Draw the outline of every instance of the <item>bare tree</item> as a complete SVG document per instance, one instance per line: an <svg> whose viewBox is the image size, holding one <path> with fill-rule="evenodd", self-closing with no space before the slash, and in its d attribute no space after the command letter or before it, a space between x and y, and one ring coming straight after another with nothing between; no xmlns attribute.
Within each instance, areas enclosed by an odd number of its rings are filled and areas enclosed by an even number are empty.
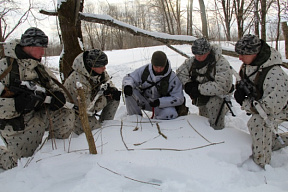
<svg viewBox="0 0 288 192"><path fill-rule="evenodd" d="M234 6L237 23L238 33L238 37L239 39L243 36L245 31L252 25L252 22L249 23L246 28L244 28L244 20L245 22L251 12L251 10L253 5L253 1L248 1L246 6L245 1L246 0L233 0L234 2Z"/></svg>
<svg viewBox="0 0 288 192"><path fill-rule="evenodd" d="M288 29L287 22L282 22L281 24L284 36L285 42L285 55L287 59L288 57Z"/></svg>
<svg viewBox="0 0 288 192"><path fill-rule="evenodd" d="M31 4L30 0L29 1L28 7L26 11L21 12L20 5L12 0L1 0L0 3L0 42L5 42L8 37L23 23L26 21L29 14L32 8L32 4ZM19 14L20 16L20 18L13 23L15 24L13 24L7 20L10 16L14 14ZM4 53L3 46L4 45L0 44L0 58L4 57Z"/></svg>
<svg viewBox="0 0 288 192"><path fill-rule="evenodd" d="M187 9L187 33L185 34L190 35L192 36L193 34L193 21L192 17L193 13L193 0L188 0Z"/></svg>
<svg viewBox="0 0 288 192"><path fill-rule="evenodd" d="M208 27L206 14L206 10L204 2L204 0L199 0L199 4L201 17L202 25L202 31L203 37L209 38L208 37Z"/></svg>
<svg viewBox="0 0 288 192"><path fill-rule="evenodd" d="M259 32L259 22L260 24L259 20L260 22L259 9L259 5L258 7L259 3L259 0L254 0L254 24L255 30L254 28L255 32L255 35L259 37L260 37Z"/></svg>
<svg viewBox="0 0 288 192"><path fill-rule="evenodd" d="M227 40L230 41L231 41L231 26L233 22L232 23L234 12L234 8L233 10L234 5L234 1L232 0L215 0L215 6L216 10L219 14L221 23L224 28L225 35ZM223 17L220 11L221 9L223 13ZM219 4L223 6L221 7L217 6L220 5Z"/></svg>

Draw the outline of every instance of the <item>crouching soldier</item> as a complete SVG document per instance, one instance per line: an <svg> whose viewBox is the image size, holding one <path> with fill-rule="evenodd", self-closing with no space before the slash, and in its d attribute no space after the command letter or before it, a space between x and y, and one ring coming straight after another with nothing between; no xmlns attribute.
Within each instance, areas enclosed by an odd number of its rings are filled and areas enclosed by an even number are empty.
<svg viewBox="0 0 288 192"><path fill-rule="evenodd" d="M247 113L252 115L247 124L252 140L252 160L258 165L263 168L270 163L272 151L277 150L288 145L288 133L279 134L281 137L277 137L278 124L287 119L288 83L288 77L281 67L282 62L281 55L278 51L271 47L264 41L253 35L249 34L242 37L235 45L235 50L239 55L239 59L243 62L239 74L241 78L236 85L236 90L234 94L235 99ZM281 139L285 142L281 143Z"/></svg>
<svg viewBox="0 0 288 192"><path fill-rule="evenodd" d="M78 94L76 86L76 83L79 82L84 86L85 96L86 96L85 100L87 107L89 125L92 130L101 127L101 123L105 120L113 120L118 107L120 102L121 91L119 91L113 84L110 77L106 71L106 66L108 63L108 58L106 54L102 51L97 49L86 51L78 55L75 59L72 66L73 70L74 70L65 81L64 85L68 90L72 96L73 100L77 105L77 98ZM75 115L75 124L74 131L77 135L83 133L83 130L80 118L78 112ZM99 120L96 119L96 116L100 116Z"/></svg>
<svg viewBox="0 0 288 192"><path fill-rule="evenodd" d="M55 78L52 73L41 64L41 60L48 43L48 38L42 30L32 27L25 31L20 40L16 40L4 44L4 48L5 58L1 59L0 65L0 134L6 146L0 146L0 167L4 169L9 169L17 166L17 160L22 157L27 157L32 156L37 147L41 144L44 133L49 127L49 137L59 138L67 138L70 134L72 130L74 122L74 112L63 107L66 101L63 91L58 85L59 83Z"/></svg>
<svg viewBox="0 0 288 192"><path fill-rule="evenodd" d="M155 51L152 56L151 63L141 67L137 69L133 72L127 75L123 79L123 85L128 115L142 115L141 110L154 111L155 119L173 119L181 115L187 115L188 110L185 106L185 101L182 89L182 85L175 73L171 68L170 63L165 53L161 51Z"/></svg>
<svg viewBox="0 0 288 192"><path fill-rule="evenodd" d="M232 73L230 69L230 65L228 61L222 56L222 52L221 48L215 45L211 45L205 38L201 38L196 40L195 40L192 46L192 52L195 56L185 60L185 62L177 69L176 73L183 85L185 92L189 95L192 100L192 104L196 105L199 109L199 115L209 118L210 126L216 130L225 128L225 115L228 109L229 101L224 99L228 98L232 87Z"/></svg>

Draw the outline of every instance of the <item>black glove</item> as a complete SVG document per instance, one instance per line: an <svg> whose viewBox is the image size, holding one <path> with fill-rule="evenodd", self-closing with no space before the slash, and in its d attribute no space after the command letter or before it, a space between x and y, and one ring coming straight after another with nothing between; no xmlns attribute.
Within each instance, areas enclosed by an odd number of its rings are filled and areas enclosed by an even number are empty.
<svg viewBox="0 0 288 192"><path fill-rule="evenodd" d="M235 93L234 91L234 97L237 103L239 103L242 107L243 102L246 97L246 95L243 89L239 88L239 89L236 89ZM237 88L237 85L236 87Z"/></svg>
<svg viewBox="0 0 288 192"><path fill-rule="evenodd" d="M199 82L195 81L190 81L192 82L188 82L184 85L184 89L185 91L188 95L192 95L190 94L195 91L197 89L198 91L198 88Z"/></svg>
<svg viewBox="0 0 288 192"><path fill-rule="evenodd" d="M158 99L154 100L154 101L149 103L150 106L153 107L157 107L161 104L160 103L159 99Z"/></svg>
<svg viewBox="0 0 288 192"><path fill-rule="evenodd" d="M117 101L120 101L121 91L116 90L112 92L112 98Z"/></svg>
<svg viewBox="0 0 288 192"><path fill-rule="evenodd" d="M24 114L28 113L33 110L35 110L35 111L40 109L45 99L46 95L45 93L39 92L36 93L32 92L31 93L27 92L22 92L14 98L15 104L15 110L19 113L24 113Z"/></svg>
<svg viewBox="0 0 288 192"><path fill-rule="evenodd" d="M194 87L191 89L191 93L188 95L192 98L190 99L195 99L199 97L201 95L199 90L198 89L198 85L197 87Z"/></svg>
<svg viewBox="0 0 288 192"><path fill-rule="evenodd" d="M61 108L65 105L66 101L65 97L63 93L59 91L54 91L56 92L53 92L51 96L52 96L51 102L50 105L50 110L55 111Z"/></svg>
<svg viewBox="0 0 288 192"><path fill-rule="evenodd" d="M19 113L27 113L33 110L34 109L28 106L31 106L31 100L32 102L30 95L30 94L23 92L21 93L14 98L15 104L15 110Z"/></svg>
<svg viewBox="0 0 288 192"><path fill-rule="evenodd" d="M108 86L108 88L104 91L103 95L104 93L104 96L108 96L113 97L111 98L117 101L118 101L120 100L121 92L120 90L119 92L117 88Z"/></svg>
<svg viewBox="0 0 288 192"><path fill-rule="evenodd" d="M132 96L133 92L133 90L132 86L128 85L127 85L125 86L124 87L124 92L125 96Z"/></svg>

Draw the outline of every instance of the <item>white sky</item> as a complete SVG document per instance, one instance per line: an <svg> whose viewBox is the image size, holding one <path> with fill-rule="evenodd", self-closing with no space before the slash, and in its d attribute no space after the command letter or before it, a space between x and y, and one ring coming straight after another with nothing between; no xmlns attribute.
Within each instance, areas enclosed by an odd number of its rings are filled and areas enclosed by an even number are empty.
<svg viewBox="0 0 288 192"><path fill-rule="evenodd" d="M44 19L39 22L38 20L36 25L33 18L29 16L29 20L27 23L27 21L19 27L17 29L9 38L8 40L11 39L16 38L20 38L22 33L28 28L31 26L35 26L41 29L48 35L50 39L54 41L58 41L59 37L58 39L56 20L57 18L54 16L47 16L39 13L39 9L50 10L54 10L58 3L66 0L31 0L34 4L36 6L40 8L38 9L34 9L33 14L38 18ZM90 3L99 4L99 2L108 3L113 4L111 3L116 3L118 4L122 2L129 1L133 2L133 0L85 0L85 5L87 5ZM16 2L21 3L21 6L23 10L27 10L28 6L27 0L16 0ZM17 16L14 15L10 21L12 25L17 21ZM187 0L183 0L181 1L184 5L187 4ZM194 6L198 6L198 2L194 1ZM145 1L147 0L142 0Z"/></svg>

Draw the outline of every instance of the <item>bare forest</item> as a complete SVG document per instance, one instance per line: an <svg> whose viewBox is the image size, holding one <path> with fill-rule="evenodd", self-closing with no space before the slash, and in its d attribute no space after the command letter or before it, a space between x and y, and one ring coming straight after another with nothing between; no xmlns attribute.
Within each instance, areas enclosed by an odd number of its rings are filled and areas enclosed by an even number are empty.
<svg viewBox="0 0 288 192"><path fill-rule="evenodd" d="M287 32L288 9L287 0L269 0L265 1L257 0L212 0L206 1L200 0L196 1L190 0L128 0L121 3L108 3L108 1L74 0L59 1L60 5L54 2L54 11L46 10L45 6L41 7L32 0L29 0L29 8L26 10L21 9L17 0L0 0L0 24L1 28L0 33L1 42L5 42L8 37L22 24L29 21L30 26L41 21L35 13L56 18L57 32L58 39L50 41L50 45L47 51L47 55L60 55L63 45L68 53L69 51L69 57L64 55L64 61L69 66L75 57L84 49L99 48L103 50L121 49L159 45L184 44L190 42L177 41L176 37L174 42L149 36L145 34L136 34L131 31L131 27L119 26L112 21L119 21L142 30L173 35L183 35L195 37L205 37L212 41L235 41L240 38L245 34L252 33L257 35L264 40L276 42L275 48L278 49L278 40L284 40L288 41ZM9 15L11 18L11 12L22 15L18 22L9 23ZM113 18L109 21L100 18L101 14ZM33 21L27 19L29 14L33 19ZM94 15L91 18L89 14ZM80 44L78 40L82 41Z"/></svg>

